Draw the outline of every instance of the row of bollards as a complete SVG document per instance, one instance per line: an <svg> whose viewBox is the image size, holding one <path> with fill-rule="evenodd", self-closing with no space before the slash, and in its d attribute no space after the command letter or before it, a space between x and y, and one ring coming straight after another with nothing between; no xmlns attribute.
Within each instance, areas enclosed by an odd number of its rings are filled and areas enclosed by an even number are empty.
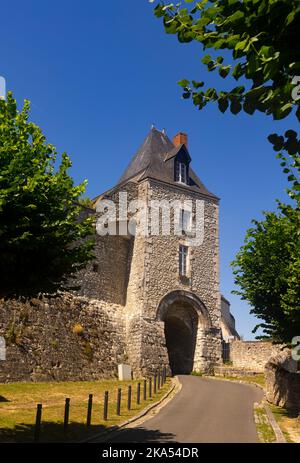
<svg viewBox="0 0 300 463"><path fill-rule="evenodd" d="M141 395L144 402L147 398L151 399L161 388L165 384L167 377L167 371L165 366L161 372L159 369L158 373L153 376L143 380L143 388L140 382L137 383L136 396L136 404L141 405ZM35 425L34 432L34 442L39 442L40 436L42 417L42 404L37 404ZM63 430L64 434L67 434L69 425L70 407L70 398L66 398L65 401L64 417ZM92 421L93 399L93 394L89 394L88 400L87 411L86 426L89 427ZM109 391L105 391L103 403L103 420L107 421L108 419ZM119 417L121 415L122 389L118 388L117 392L116 409L116 413ZM127 410L131 410L132 406L132 385L129 385L127 389Z"/></svg>

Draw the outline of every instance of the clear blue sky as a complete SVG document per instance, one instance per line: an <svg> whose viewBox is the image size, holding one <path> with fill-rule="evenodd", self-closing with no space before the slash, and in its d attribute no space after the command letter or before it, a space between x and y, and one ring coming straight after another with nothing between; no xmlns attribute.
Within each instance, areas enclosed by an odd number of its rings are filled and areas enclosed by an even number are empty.
<svg viewBox="0 0 300 463"><path fill-rule="evenodd" d="M201 47L194 44L178 44L176 37L164 34L161 21L152 16L152 7L147 0L117 0L113 2L94 0L17 0L2 2L0 35L1 51L0 74L6 77L8 89L12 90L19 103L25 98L32 101L32 120L42 127L48 139L60 151L67 151L73 162L72 174L77 182L88 179L88 195L92 197L114 185L153 123L160 129L165 128L170 137L180 130L188 133L193 167L207 187L220 197L221 275L222 293L232 301L232 311L237 321L237 329L247 339L253 338L251 332L257 320L249 314L249 306L230 293L234 286L230 264L239 248L252 218L260 218L262 210L275 209L275 197L284 198L285 179L266 136L270 133L292 127L289 121L275 122L260 113L254 116L221 114L214 105L200 112L190 103L181 99L181 92L176 82L182 78L196 78L212 86L221 80L208 72L200 62Z"/></svg>

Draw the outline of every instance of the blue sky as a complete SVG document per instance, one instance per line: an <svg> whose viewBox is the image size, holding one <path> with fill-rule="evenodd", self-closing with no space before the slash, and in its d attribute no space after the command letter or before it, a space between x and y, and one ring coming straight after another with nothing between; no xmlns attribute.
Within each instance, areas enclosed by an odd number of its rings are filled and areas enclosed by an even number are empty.
<svg viewBox="0 0 300 463"><path fill-rule="evenodd" d="M164 34L161 21L152 16L152 7L147 0L117 0L110 2L91 0L43 0L12 0L1 4L1 50L0 75L5 76L8 89L12 90L19 103L26 97L32 102L32 120L42 127L48 139L61 152L66 150L73 160L72 174L77 182L88 179L88 195L92 197L114 185L153 124L160 129L165 128L170 138L179 131L188 132L193 168L209 189L220 197L221 279L222 292L231 302L238 329L245 339L253 339L251 332L256 322L255 318L249 315L249 307L230 291L234 288L232 272L229 265L241 245L252 218L261 218L261 211L275 209L275 198L285 198L284 189L287 184L266 136L274 131L282 132L293 125L288 121L275 122L262 114L244 115L221 114L214 105L199 111L189 102L181 99L181 92L176 82L184 77L205 81L209 86L220 85L220 78L209 73L200 62L202 48L196 44L178 44L176 37ZM222 87L229 85L222 80Z"/></svg>

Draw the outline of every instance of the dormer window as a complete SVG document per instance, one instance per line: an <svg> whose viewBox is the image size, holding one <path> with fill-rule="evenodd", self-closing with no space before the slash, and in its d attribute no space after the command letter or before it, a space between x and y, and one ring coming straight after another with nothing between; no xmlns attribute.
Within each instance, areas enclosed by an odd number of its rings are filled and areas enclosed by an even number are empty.
<svg viewBox="0 0 300 463"><path fill-rule="evenodd" d="M188 167L186 163L181 161L176 161L175 170L175 181L186 184L189 182L187 182L188 176Z"/></svg>

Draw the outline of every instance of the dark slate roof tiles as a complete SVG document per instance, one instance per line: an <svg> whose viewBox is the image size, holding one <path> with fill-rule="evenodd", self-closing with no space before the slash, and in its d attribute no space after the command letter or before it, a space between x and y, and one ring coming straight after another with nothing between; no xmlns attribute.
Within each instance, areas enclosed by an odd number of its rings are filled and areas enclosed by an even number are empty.
<svg viewBox="0 0 300 463"><path fill-rule="evenodd" d="M165 133L160 131L153 127L145 140L132 159L124 173L120 179L117 185L124 183L138 176L138 181L148 178L150 178L173 185L179 185L174 178L174 158L180 150L184 150L190 161L190 156L184 144L179 147L175 147L171 141ZM209 192L193 170L189 167L189 185L180 184L181 187L198 192L211 198L218 199L215 195Z"/></svg>

